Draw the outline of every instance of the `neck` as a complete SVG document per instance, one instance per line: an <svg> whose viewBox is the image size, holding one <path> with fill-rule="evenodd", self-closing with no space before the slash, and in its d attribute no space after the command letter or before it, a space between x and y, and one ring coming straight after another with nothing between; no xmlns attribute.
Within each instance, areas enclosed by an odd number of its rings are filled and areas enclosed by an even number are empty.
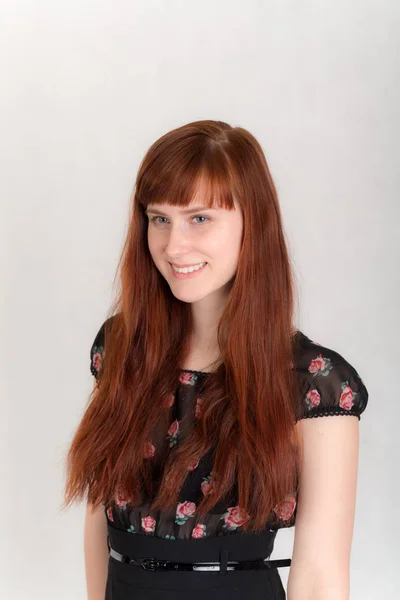
<svg viewBox="0 0 400 600"><path fill-rule="evenodd" d="M218 347L217 338L217 332L218 324L223 313L225 301L221 301L220 297L211 296L192 304L193 329L192 336L192 346L207 352L212 352Z"/></svg>

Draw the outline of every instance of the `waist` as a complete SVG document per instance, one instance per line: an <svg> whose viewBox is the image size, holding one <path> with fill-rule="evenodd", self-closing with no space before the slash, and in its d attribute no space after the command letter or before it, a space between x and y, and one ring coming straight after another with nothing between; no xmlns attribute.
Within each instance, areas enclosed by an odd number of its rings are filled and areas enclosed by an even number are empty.
<svg viewBox="0 0 400 600"><path fill-rule="evenodd" d="M272 553L277 531L268 528L258 534L250 533L236 533L192 539L172 539L158 537L153 535L135 534L116 528L107 522L109 545L118 554L132 558L144 559L146 558L164 561L186 563L220 563L221 551L230 562L262 560L267 559ZM290 559L284 559L285 566L290 564Z"/></svg>
<svg viewBox="0 0 400 600"><path fill-rule="evenodd" d="M134 558L118 553L111 546L110 551L110 556L120 562L142 568L147 571L163 570L176 571L215 571L244 570L252 570L269 569L287 566L291 565L291 559L282 559L274 560L262 559L242 561L228 561L225 557L223 549L220 552L220 561L216 562L202 562L194 563L166 561L153 558Z"/></svg>

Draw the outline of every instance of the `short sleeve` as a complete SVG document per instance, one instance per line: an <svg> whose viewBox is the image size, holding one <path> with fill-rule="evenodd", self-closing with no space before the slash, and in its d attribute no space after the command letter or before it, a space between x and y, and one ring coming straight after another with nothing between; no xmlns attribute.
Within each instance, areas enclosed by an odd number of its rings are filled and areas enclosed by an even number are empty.
<svg viewBox="0 0 400 600"><path fill-rule="evenodd" d="M331 349L322 346L306 338L310 342L304 350L303 361L301 375L303 379L302 396L299 419L322 416L339 415L352 415L357 416L359 420L368 403L368 391L362 379L353 365L337 352Z"/></svg>
<svg viewBox="0 0 400 600"><path fill-rule="evenodd" d="M104 346L105 328L105 323L103 323L98 332L92 344L90 351L90 370L93 376L98 379L102 369L105 352Z"/></svg>

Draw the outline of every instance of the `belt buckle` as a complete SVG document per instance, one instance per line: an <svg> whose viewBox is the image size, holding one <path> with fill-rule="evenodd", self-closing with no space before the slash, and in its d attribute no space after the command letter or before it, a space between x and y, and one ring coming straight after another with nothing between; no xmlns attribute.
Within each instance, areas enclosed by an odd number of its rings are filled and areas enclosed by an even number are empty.
<svg viewBox="0 0 400 600"><path fill-rule="evenodd" d="M143 559L141 562L143 569L148 570L154 571L156 568L162 565L165 566L165 563L153 558L146 558L148 559Z"/></svg>

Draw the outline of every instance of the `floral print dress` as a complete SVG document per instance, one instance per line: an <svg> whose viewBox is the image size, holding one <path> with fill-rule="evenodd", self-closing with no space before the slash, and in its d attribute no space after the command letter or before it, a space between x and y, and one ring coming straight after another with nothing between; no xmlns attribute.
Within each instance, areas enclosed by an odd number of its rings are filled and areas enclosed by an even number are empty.
<svg viewBox="0 0 400 600"><path fill-rule="evenodd" d="M178 505L171 511L150 510L150 504L132 507L128 499L117 493L117 507L105 506L107 520L112 526L137 535L149 535L170 539L185 539L224 535L242 531L242 524L251 517L235 503L235 489L230 502L216 504L206 517L196 516L196 508L202 498L209 490L212 468L212 453L188 466L189 474L180 493ZM337 415L353 415L359 418L368 403L368 392L363 381L353 366L336 351L311 340L299 330L295 369L300 379L303 400L299 419ZM181 370L175 393L168 398L168 407L173 406L170 423L165 442L168 448L172 448L188 435L191 426L200 413L202 400L200 390L201 386L206 384L208 373L191 370ZM288 494L274 509L274 524L267 523L265 527L275 530L284 527L291 527L295 524L296 512L296 495ZM92 345L90 352L90 369L95 378L99 375L105 356L103 323ZM145 449L146 456L150 459L156 459L156 446L150 441Z"/></svg>

